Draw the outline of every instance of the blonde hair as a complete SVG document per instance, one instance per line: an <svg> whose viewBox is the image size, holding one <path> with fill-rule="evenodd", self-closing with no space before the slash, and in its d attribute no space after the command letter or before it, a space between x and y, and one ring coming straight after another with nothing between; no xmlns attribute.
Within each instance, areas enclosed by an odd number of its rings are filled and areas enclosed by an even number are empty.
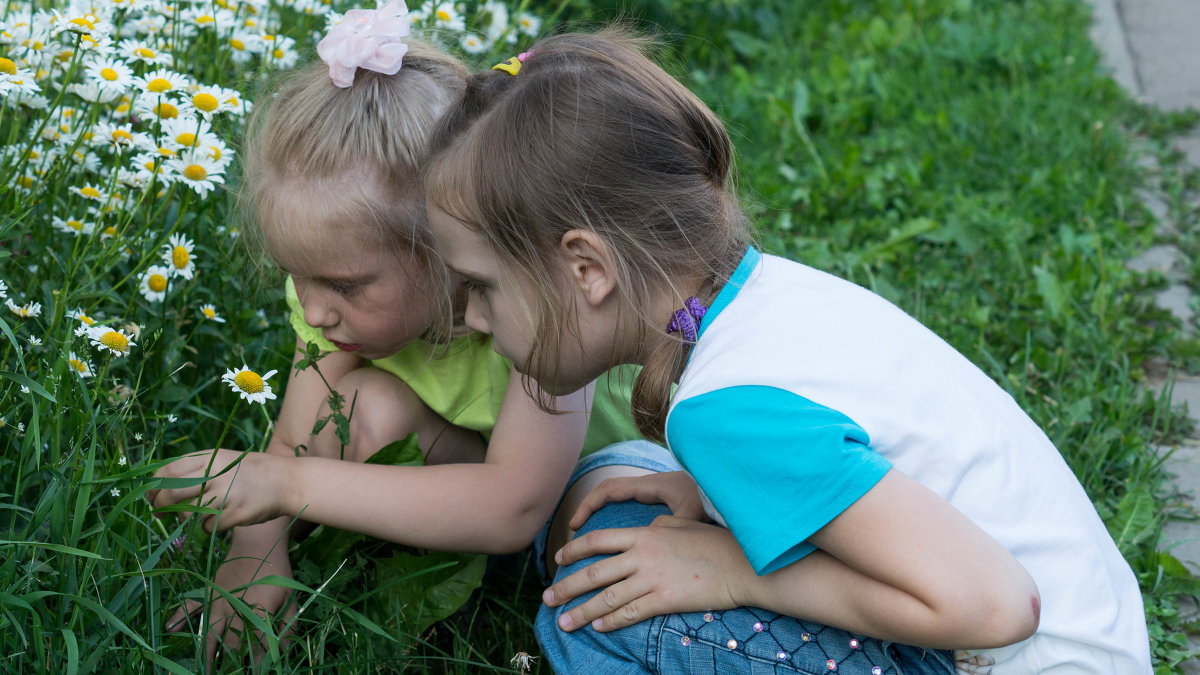
<svg viewBox="0 0 1200 675"><path fill-rule="evenodd" d="M425 177L428 197L447 213L484 235L499 257L524 272L538 290L537 321L541 343L533 346L524 370L540 381L555 382L558 356L564 336L573 333L575 311L551 283L559 277L553 254L566 231L583 227L600 236L614 253L620 313L616 330L641 344L649 331L665 331L665 317L646 317L639 312L653 292L699 277L711 295L731 276L751 240L748 224L730 184L734 150L722 123L708 107L644 55L652 43L618 27L592 34L561 34L534 44L517 77L491 70L470 77L463 97L447 111L433 137ZM640 358L644 366L633 389L633 416L639 430L648 438L662 440L672 385L682 372L688 347L681 339Z"/></svg>
<svg viewBox="0 0 1200 675"><path fill-rule="evenodd" d="M411 40L400 71L390 76L359 68L351 87L339 88L331 81L326 64L317 61L288 74L268 100L256 110L247 128L242 205L250 242L262 246L264 226L290 239L303 238L307 233L364 226L375 229L382 245L399 253L408 248L420 265L417 276L428 281L427 290L442 304L432 334L449 335L452 312L445 269L436 254L425 213L418 172L427 152L429 135L442 112L460 95L469 71L455 58L419 40Z"/></svg>

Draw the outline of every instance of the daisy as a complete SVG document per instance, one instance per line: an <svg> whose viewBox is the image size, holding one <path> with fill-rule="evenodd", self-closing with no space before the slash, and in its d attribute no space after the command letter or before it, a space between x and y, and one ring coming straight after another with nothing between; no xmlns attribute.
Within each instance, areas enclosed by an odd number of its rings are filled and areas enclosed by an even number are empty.
<svg viewBox="0 0 1200 675"><path fill-rule="evenodd" d="M300 55L295 48L295 39L279 35L264 35L264 40L268 40L264 54L269 57L271 64L280 68L290 68L295 65Z"/></svg>
<svg viewBox="0 0 1200 675"><path fill-rule="evenodd" d="M92 82L107 90L122 92L132 86L134 79L133 71L127 64L118 58L110 57L102 57L91 60L85 68L85 76Z"/></svg>
<svg viewBox="0 0 1200 675"><path fill-rule="evenodd" d="M437 27L460 32L465 30L465 22L463 18L456 9L453 2L443 2L438 4L433 12L434 23Z"/></svg>
<svg viewBox="0 0 1200 675"><path fill-rule="evenodd" d="M77 236L88 234L92 234L94 230L94 225L73 217L69 217L65 219L57 216L52 216L52 227L56 230Z"/></svg>
<svg viewBox="0 0 1200 675"><path fill-rule="evenodd" d="M34 302L27 303L19 306L14 303L12 299L6 299L5 304L12 313L21 318L34 318L41 315L41 307L40 303Z"/></svg>
<svg viewBox="0 0 1200 675"><path fill-rule="evenodd" d="M260 34L244 29L238 29L233 32L227 43L234 63L241 64L249 63L252 59L264 50L264 42Z"/></svg>
<svg viewBox="0 0 1200 675"><path fill-rule="evenodd" d="M225 323L225 319L218 315L213 304L205 304L200 307L200 311L206 319L220 323Z"/></svg>
<svg viewBox="0 0 1200 675"><path fill-rule="evenodd" d="M90 362L80 357L73 351L69 353L68 367L77 374L80 378L85 379L92 377L94 372Z"/></svg>
<svg viewBox="0 0 1200 675"><path fill-rule="evenodd" d="M191 110L189 103L168 100L160 96L142 97L137 99L134 105L135 116L143 118L157 118L161 121L177 118L184 116Z"/></svg>
<svg viewBox="0 0 1200 675"><path fill-rule="evenodd" d="M0 279L0 299L7 298L7 291L8 289L6 283Z"/></svg>
<svg viewBox="0 0 1200 675"><path fill-rule="evenodd" d="M94 82L77 83L73 83L67 86L67 91L88 102L106 104L110 103L120 97L121 90L107 88L98 83Z"/></svg>
<svg viewBox="0 0 1200 675"><path fill-rule="evenodd" d="M252 103L242 97L239 91L229 88L219 88L222 90L221 103L232 113L239 116L243 116L252 110ZM213 88L218 88L215 84Z"/></svg>
<svg viewBox="0 0 1200 675"><path fill-rule="evenodd" d="M130 123L119 125L105 121L97 122L94 140L99 145L110 146L121 149L143 145L148 138L143 132L134 132Z"/></svg>
<svg viewBox="0 0 1200 675"><path fill-rule="evenodd" d="M71 32L83 36L95 38L106 36L113 31L113 25L107 21L105 17L90 10L82 10L75 8L68 8L67 13L61 13L56 10L53 11L52 27L52 34L58 34L64 32Z"/></svg>
<svg viewBox="0 0 1200 675"><path fill-rule="evenodd" d="M211 125L204 118L188 116L163 121L161 125L161 136L159 140L169 152L163 153L164 157L173 156L177 151L187 148L196 148L203 147L219 139L211 130ZM158 150L157 146L143 146L148 150Z"/></svg>
<svg viewBox="0 0 1200 675"><path fill-rule="evenodd" d="M173 62L173 57L170 51L160 48L151 42L131 39L122 39L118 45L117 52L130 61L139 62L153 66L171 66Z"/></svg>
<svg viewBox="0 0 1200 675"><path fill-rule="evenodd" d="M542 20L534 15L527 12L524 12L518 15L517 23L519 31L524 34L530 36L536 36L541 28Z"/></svg>
<svg viewBox="0 0 1200 675"><path fill-rule="evenodd" d="M160 302L165 299L168 288L171 270L167 267L152 264L143 274L140 280L139 289L144 298L151 302Z"/></svg>
<svg viewBox="0 0 1200 675"><path fill-rule="evenodd" d="M86 199L98 202L105 202L110 197L105 191L98 187L88 183L82 187L70 186L69 191Z"/></svg>
<svg viewBox="0 0 1200 675"><path fill-rule="evenodd" d="M247 368L244 364L239 370L228 369L221 379L229 385L232 391L239 394L242 399L255 403L263 403L267 400L276 398L269 385L264 381L277 373L275 369L261 376Z"/></svg>
<svg viewBox="0 0 1200 675"><path fill-rule="evenodd" d="M72 319L76 320L87 326L92 326L96 323L95 319L89 316L80 308L76 308L67 312L67 316Z"/></svg>
<svg viewBox="0 0 1200 675"><path fill-rule="evenodd" d="M207 119L212 115L221 111L221 99L222 91L218 88L206 86L200 86L193 90L190 97L193 107L203 116Z"/></svg>
<svg viewBox="0 0 1200 675"><path fill-rule="evenodd" d="M133 77L133 84L146 93L159 95L174 91L185 90L189 83L187 76L166 68L161 68L150 71L143 76Z"/></svg>
<svg viewBox="0 0 1200 675"><path fill-rule="evenodd" d="M183 235L177 233L170 236L168 244L164 245L165 250L163 256L164 264L171 272L171 276L178 276L188 279L192 279L195 269L194 242Z"/></svg>
<svg viewBox="0 0 1200 675"><path fill-rule="evenodd" d="M40 87L35 83L33 73L25 69L18 68L15 74L0 73L0 91L6 95L14 94L20 96L32 96L41 91Z"/></svg>
<svg viewBox="0 0 1200 675"><path fill-rule="evenodd" d="M481 54L489 48L487 44L480 35L473 33L467 33L460 39L460 45L464 51L470 54Z"/></svg>
<svg viewBox="0 0 1200 675"><path fill-rule="evenodd" d="M104 351L108 351L115 357L121 357L128 356L132 347L136 346L132 335L126 334L123 330L101 325L92 326L88 333L93 346Z"/></svg>
<svg viewBox="0 0 1200 675"><path fill-rule="evenodd" d="M224 182L224 177L222 172L224 167L211 157L207 149L182 150L177 156L166 159L166 164L174 175L176 181L186 184L198 193L201 198L206 197L209 191L213 190L217 184Z"/></svg>

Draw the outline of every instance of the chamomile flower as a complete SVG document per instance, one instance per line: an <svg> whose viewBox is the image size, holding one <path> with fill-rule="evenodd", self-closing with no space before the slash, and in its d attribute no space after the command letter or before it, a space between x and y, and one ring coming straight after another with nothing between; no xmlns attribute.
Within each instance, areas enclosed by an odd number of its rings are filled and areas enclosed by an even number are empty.
<svg viewBox="0 0 1200 675"><path fill-rule="evenodd" d="M467 33L460 39L460 45L464 51L470 54L480 54L487 50L489 46L481 36L475 33Z"/></svg>
<svg viewBox="0 0 1200 675"><path fill-rule="evenodd" d="M18 68L15 74L0 73L0 94L7 96L11 95L25 97L32 97L42 90L35 82L33 73L25 69Z"/></svg>
<svg viewBox="0 0 1200 675"><path fill-rule="evenodd" d="M122 92L131 87L134 80L133 70L121 59L113 57L100 57L90 61L85 68L85 75L92 82L109 91Z"/></svg>
<svg viewBox="0 0 1200 675"><path fill-rule="evenodd" d="M465 22L462 16L457 10L453 2L440 2L433 11L434 25L439 28L460 32L465 30Z"/></svg>
<svg viewBox="0 0 1200 675"><path fill-rule="evenodd" d="M124 39L118 44L117 53L129 61L138 62L153 66L171 66L173 62L173 56L168 49L162 48L155 43L143 40Z"/></svg>
<svg viewBox="0 0 1200 675"><path fill-rule="evenodd" d="M217 113L222 112L221 96L223 92L218 88L207 86L201 86L194 88L190 94L190 100L194 109L207 120Z"/></svg>
<svg viewBox="0 0 1200 675"><path fill-rule="evenodd" d="M517 20L518 30L522 33L528 36L536 36L541 28L542 20L531 13L524 12L519 14Z"/></svg>
<svg viewBox="0 0 1200 675"><path fill-rule="evenodd" d="M115 100L121 96L121 90L107 88L96 82L74 83L67 86L68 91L86 101L94 103L108 104Z"/></svg>
<svg viewBox="0 0 1200 675"><path fill-rule="evenodd" d="M192 279L195 269L194 242L183 235L177 233L170 236L169 243L164 246L163 260L165 265L171 272L171 276L178 276L188 279Z"/></svg>
<svg viewBox="0 0 1200 675"><path fill-rule="evenodd" d="M203 198L219 184L224 182L223 166L211 157L208 149L192 149L180 151L175 157L168 158L165 163L174 175L175 180L189 186Z"/></svg>
<svg viewBox="0 0 1200 675"><path fill-rule="evenodd" d="M161 96L142 96L135 100L134 111L136 116L142 118L157 118L160 122L185 116L191 111L190 103L179 100L171 100Z"/></svg>
<svg viewBox="0 0 1200 675"><path fill-rule="evenodd" d="M202 315L209 320L220 323L225 323L225 319L218 315L213 304L205 304L199 308Z"/></svg>
<svg viewBox="0 0 1200 675"><path fill-rule="evenodd" d="M146 300L153 302L160 302L164 300L167 293L171 272L170 268L153 264L142 274L139 284L139 290Z"/></svg>
<svg viewBox="0 0 1200 675"><path fill-rule="evenodd" d="M68 367L82 379L90 378L94 375L94 371L90 362L85 359L78 356L75 352L70 351L68 360Z"/></svg>
<svg viewBox="0 0 1200 675"><path fill-rule="evenodd" d="M6 283L0 279L0 299L7 298L7 291L8 289Z"/></svg>
<svg viewBox="0 0 1200 675"><path fill-rule="evenodd" d="M95 325L96 320L88 315L80 308L76 308L68 311L67 316L72 319L79 321L80 323L89 327Z"/></svg>
<svg viewBox="0 0 1200 675"><path fill-rule="evenodd" d="M41 315L41 304L36 302L30 302L23 305L16 305L12 299L5 299L5 305L12 313L21 318L35 318Z"/></svg>
<svg viewBox="0 0 1200 675"><path fill-rule="evenodd" d="M53 11L52 26L52 34L58 34L64 32L69 32L96 39L106 36L113 31L113 26L105 16L90 9L83 9L76 7L70 7L65 12Z"/></svg>
<svg viewBox="0 0 1200 675"><path fill-rule="evenodd" d="M268 58L270 63L276 67L285 69L294 66L298 60L299 54L295 47L295 39L280 35L264 35L265 45L264 56Z"/></svg>
<svg viewBox="0 0 1200 675"><path fill-rule="evenodd" d="M133 77L133 84L147 94L156 95L161 95L171 92L177 92L186 89L189 83L187 76L166 68L160 68L151 71L142 76Z"/></svg>
<svg viewBox="0 0 1200 675"><path fill-rule="evenodd" d="M107 351L115 357L121 357L128 356L132 347L136 346L132 335L127 334L122 330L100 325L90 327L89 338L93 346L103 351Z"/></svg>
<svg viewBox="0 0 1200 675"><path fill-rule="evenodd" d="M61 218L57 216L52 216L52 227L56 230L77 236L92 234L94 230L94 224L73 217Z"/></svg>
<svg viewBox="0 0 1200 675"><path fill-rule="evenodd" d="M87 182L82 187L72 186L68 187L69 191L88 200L102 203L106 201L109 197L108 193L101 188Z"/></svg>
<svg viewBox="0 0 1200 675"><path fill-rule="evenodd" d="M244 29L237 29L232 33L227 42L233 61L239 64L249 63L253 58L263 52L265 45L260 34Z"/></svg>
<svg viewBox="0 0 1200 675"><path fill-rule="evenodd" d="M96 144L120 149L124 149L142 145L145 141L146 135L141 132L134 132L130 123L120 125L105 121L101 121L96 124L93 140Z"/></svg>
<svg viewBox="0 0 1200 675"><path fill-rule="evenodd" d="M228 369L221 379L229 385L232 391L239 394L242 399L255 403L263 403L267 400L276 398L269 385L265 381L277 373L274 369L261 376L244 365L239 370Z"/></svg>

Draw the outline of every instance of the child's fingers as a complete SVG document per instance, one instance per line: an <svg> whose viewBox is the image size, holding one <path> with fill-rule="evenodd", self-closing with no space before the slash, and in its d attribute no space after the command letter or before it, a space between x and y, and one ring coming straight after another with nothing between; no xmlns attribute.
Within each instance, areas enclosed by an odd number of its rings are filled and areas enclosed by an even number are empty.
<svg viewBox="0 0 1200 675"><path fill-rule="evenodd" d="M615 528L591 531L570 541L557 551L554 558L557 565L561 567L595 555L623 553L635 544L635 533L645 528Z"/></svg>
<svg viewBox="0 0 1200 675"><path fill-rule="evenodd" d="M156 509L175 504L188 500L193 499L202 493L204 489L204 484L181 488L155 490L147 493L154 508Z"/></svg>
<svg viewBox="0 0 1200 675"><path fill-rule="evenodd" d="M571 631L590 624L595 631L607 631L635 623L641 620L641 608L637 601L646 594L644 589L639 589L633 580L628 579L610 585L585 602L558 617L558 625L562 630Z"/></svg>
<svg viewBox="0 0 1200 675"><path fill-rule="evenodd" d="M165 625L166 630L173 633L188 629L189 625L188 619L194 615L197 611L203 607L203 604L194 600L187 600L167 621Z"/></svg>
<svg viewBox="0 0 1200 675"><path fill-rule="evenodd" d="M585 496L576 509L569 522L569 527L574 530L581 529L591 515L609 502L627 501L635 498L637 490L633 477L615 477L604 480Z"/></svg>

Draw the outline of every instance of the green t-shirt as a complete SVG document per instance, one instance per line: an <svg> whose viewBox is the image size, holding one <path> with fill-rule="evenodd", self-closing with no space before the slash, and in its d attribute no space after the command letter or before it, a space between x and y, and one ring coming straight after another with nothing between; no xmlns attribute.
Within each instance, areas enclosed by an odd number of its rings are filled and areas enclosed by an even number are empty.
<svg viewBox="0 0 1200 675"><path fill-rule="evenodd" d="M511 371L511 362L493 351L491 336L472 334L453 339L441 354L442 347L415 340L393 355L369 362L403 380L432 410L452 424L476 431L489 439L506 392ZM605 373L597 382L589 426L581 454L585 455L616 442L641 438L631 418L630 395L636 374L636 366L621 366ZM338 349L323 337L320 330L307 324L293 282L289 276L286 286L286 298L291 311L290 321L299 339L306 343L314 343L325 352Z"/></svg>

